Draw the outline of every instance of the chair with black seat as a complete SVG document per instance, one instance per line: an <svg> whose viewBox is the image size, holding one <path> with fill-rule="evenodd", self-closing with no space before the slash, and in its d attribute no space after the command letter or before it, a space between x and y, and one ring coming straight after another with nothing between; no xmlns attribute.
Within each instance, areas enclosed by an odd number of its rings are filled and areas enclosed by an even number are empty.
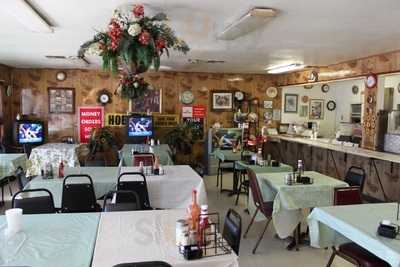
<svg viewBox="0 0 400 267"><path fill-rule="evenodd" d="M362 194L364 185L366 174L363 168L357 167L355 166L351 166L348 170L345 176L344 182L345 182L351 186L359 186L360 188L360 194L361 192Z"/></svg>
<svg viewBox="0 0 400 267"><path fill-rule="evenodd" d="M124 263L115 265L112 267L172 267L171 265L165 262L159 261L153 261L149 262L144 262L128 263Z"/></svg>
<svg viewBox="0 0 400 267"><path fill-rule="evenodd" d="M131 211L140 210L141 208L141 204L140 199L137 193L133 191L115 190L114 191L110 191L105 195L103 205L103 210L104 212L125 211ZM116 201L122 195L123 195L126 201L121 203ZM110 199L112 200L108 202L109 198ZM115 200L114 202L114 198L115 196Z"/></svg>
<svg viewBox="0 0 400 267"><path fill-rule="evenodd" d="M223 186L223 174L227 172L235 172L235 161L218 158L217 177L217 187L220 186L220 192L222 192L224 191Z"/></svg>
<svg viewBox="0 0 400 267"><path fill-rule="evenodd" d="M23 210L23 214L36 214L55 213L56 211L54 205L54 201L52 193L46 189L30 189L26 190L22 190L13 195L12 202L12 208L20 208ZM36 196L24 197L24 194L31 194ZM37 196L37 193L44 193L44 196Z"/></svg>
<svg viewBox="0 0 400 267"><path fill-rule="evenodd" d="M247 169L247 173L249 177L250 187L254 203L256 210L246 231L244 235L245 239L251 226L254 222L256 216L257 216L258 212L260 212L267 218L267 222L266 223L263 231L259 237L255 246L252 252L254 255L255 253L257 248L263 237L272 218L273 208L273 201L267 202L264 201L260 187L255 173L252 169L248 168Z"/></svg>
<svg viewBox="0 0 400 267"><path fill-rule="evenodd" d="M365 249L353 242L349 242L341 245L337 248L336 247L332 247L333 252L328 262L327 267L330 267L334 260L335 256L339 256L349 262L357 266L362 267L389 267L390 265L381 259L377 257ZM334 189L334 205L351 205L362 204L360 186L353 186L351 187L343 187Z"/></svg>
<svg viewBox="0 0 400 267"><path fill-rule="evenodd" d="M118 190L132 191L137 193L139 197L141 205L140 205L142 210L152 210L151 206L148 193L146 178L144 174L139 172L126 172L120 174L118 178L117 189ZM131 201L125 196L121 195L117 197L117 202L122 203Z"/></svg>
<svg viewBox="0 0 400 267"><path fill-rule="evenodd" d="M241 239L242 223L241 217L235 210L231 209L229 209L225 218L224 227L223 231L222 236L230 246L234 252L238 255L239 255L240 243Z"/></svg>
<svg viewBox="0 0 400 267"><path fill-rule="evenodd" d="M61 212L65 213L84 212L97 212L101 211L101 207L96 201L92 178L88 175L84 174L72 174L74 175L69 175L64 178L63 185ZM82 180L87 180L86 182Z"/></svg>
<svg viewBox="0 0 400 267"><path fill-rule="evenodd" d="M133 166L140 166L140 162L143 162L143 166L153 166L155 161L155 157L153 153L141 153L135 152L133 156Z"/></svg>

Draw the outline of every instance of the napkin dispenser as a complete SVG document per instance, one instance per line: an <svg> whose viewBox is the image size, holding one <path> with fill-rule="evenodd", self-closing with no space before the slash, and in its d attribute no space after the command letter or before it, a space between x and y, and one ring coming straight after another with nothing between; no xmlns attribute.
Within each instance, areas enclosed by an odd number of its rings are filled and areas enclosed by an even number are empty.
<svg viewBox="0 0 400 267"><path fill-rule="evenodd" d="M395 239L397 235L399 232L399 227L396 225L391 224L390 222L382 221L378 227L377 234L378 232L378 235L388 238Z"/></svg>
<svg viewBox="0 0 400 267"><path fill-rule="evenodd" d="M183 250L183 255L186 260L194 260L202 258L203 255L202 250L200 247L196 246L185 246Z"/></svg>
<svg viewBox="0 0 400 267"><path fill-rule="evenodd" d="M313 183L313 179L309 177L305 176L299 176L301 177L297 177L296 180L297 183L306 184L311 184Z"/></svg>

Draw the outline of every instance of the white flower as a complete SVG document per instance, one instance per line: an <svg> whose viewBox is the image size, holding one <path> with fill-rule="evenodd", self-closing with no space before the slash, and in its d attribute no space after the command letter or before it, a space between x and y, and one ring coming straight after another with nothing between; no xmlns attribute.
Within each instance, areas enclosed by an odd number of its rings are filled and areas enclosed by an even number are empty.
<svg viewBox="0 0 400 267"><path fill-rule="evenodd" d="M138 88L139 85L138 82L134 82L133 84L134 88Z"/></svg>
<svg viewBox="0 0 400 267"><path fill-rule="evenodd" d="M101 51L99 43L96 42L92 44L87 48L86 53L89 56L98 56L100 55L102 51Z"/></svg>
<svg viewBox="0 0 400 267"><path fill-rule="evenodd" d="M142 30L140 25L136 23L135 23L130 26L129 25L128 32L129 34L134 37L140 34Z"/></svg>

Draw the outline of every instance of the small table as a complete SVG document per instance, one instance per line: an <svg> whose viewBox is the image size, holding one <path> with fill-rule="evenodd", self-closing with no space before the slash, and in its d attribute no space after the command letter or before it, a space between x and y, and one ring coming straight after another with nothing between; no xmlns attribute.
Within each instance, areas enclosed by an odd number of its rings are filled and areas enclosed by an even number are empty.
<svg viewBox="0 0 400 267"><path fill-rule="evenodd" d="M382 220L388 220L399 225L400 221L396 219L397 207L397 203L384 203L382 204L368 204L315 208L309 216L308 221L310 232L310 236L311 246L321 248L342 244L351 240L378 257L384 260L394 267L400 267L400 240L385 238L377 235L377 228Z"/></svg>
<svg viewBox="0 0 400 267"><path fill-rule="evenodd" d="M33 148L29 158L31 165L28 169L26 174L28 177L32 176L36 176L41 174L41 169L44 165L47 162L51 163L53 167L58 167L61 161L64 161L65 166L74 167L80 166L77 151L79 145L75 144L57 143L49 143Z"/></svg>
<svg viewBox="0 0 400 267"><path fill-rule="evenodd" d="M198 260L188 261L178 252L178 248L175 243L175 229L176 221L186 217L186 210L154 210L152 211L120 212L102 213L100 220L97 239L93 257L92 267L109 267L120 263L124 263L148 261L164 261L173 266L186 267L197 266L229 266L234 267L239 266L236 254L233 252L227 255L203 258Z"/></svg>
<svg viewBox="0 0 400 267"><path fill-rule="evenodd" d="M17 153L13 154L0 154L0 184L2 184L2 202L1 200L0 205L1 207L4 203L4 190L3 188L5 180L9 180L6 182L10 183L9 177L10 179L10 177L15 175L15 171L20 167L25 171L26 171L27 165L27 159L26 154ZM10 194L12 194L11 187L10 188Z"/></svg>
<svg viewBox="0 0 400 267"><path fill-rule="evenodd" d="M256 174L260 185L264 200L267 201L273 201L273 221L277 234L282 238L289 237L303 219L302 209L327 206L331 206L333 203L334 188L348 186L348 184L340 180L312 171L307 171L303 174L314 180L313 184L309 184L305 185L301 184L287 185L285 183L285 175L288 173L268 173Z"/></svg>
<svg viewBox="0 0 400 267"><path fill-rule="evenodd" d="M165 175L147 175L146 178L150 201L152 208L159 208L167 209L176 208L186 208L191 202L191 194L193 189L197 189L197 198L199 205L203 204L207 204L207 196L203 180L190 166L182 165L175 165L173 166L164 166ZM137 172L139 167L122 167L120 171L118 167L87 167L65 168L65 169L65 175L76 174L87 174L92 177L96 198L99 199L111 190L115 190L118 178L120 172ZM43 179L40 175L31 180L24 189L29 189L44 188L49 190L53 195L56 207L61 207L62 194L63 188L63 179L55 177L54 179ZM81 180L86 182L86 179Z"/></svg>
<svg viewBox="0 0 400 267"><path fill-rule="evenodd" d="M131 166L133 165L133 161L132 150L139 152L140 151L143 153L148 153L150 149L150 146L146 144L125 144L122 149L121 152L122 152L123 164L125 166ZM159 157L160 161L160 164L165 165L174 165L174 163L171 157L172 153L171 149L170 148L167 144L162 144L160 145L156 145L152 147L154 155Z"/></svg>
<svg viewBox="0 0 400 267"><path fill-rule="evenodd" d="M23 230L8 240L4 237L4 231L6 227L6 220L5 216L0 216L0 225L4 225L0 230L0 266L21 266L44 267L51 267L55 266L62 267L79 266L86 267L90 267L96 238L97 230L100 214L98 213L78 213L74 214L51 214L29 215L23 215Z"/></svg>

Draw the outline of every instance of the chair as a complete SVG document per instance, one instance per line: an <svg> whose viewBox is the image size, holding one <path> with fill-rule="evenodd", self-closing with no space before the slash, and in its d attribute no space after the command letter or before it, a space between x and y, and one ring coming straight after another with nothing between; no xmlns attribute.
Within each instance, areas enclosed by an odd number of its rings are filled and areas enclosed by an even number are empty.
<svg viewBox="0 0 400 267"><path fill-rule="evenodd" d="M332 247L333 252L328 262L327 267L330 267L336 255L344 259L353 264L360 267L389 267L390 265L381 259L377 257L368 251L353 242L351 242L340 245L337 250L336 247ZM362 204L360 186L355 186L351 187L335 188L334 191L334 205L347 205Z"/></svg>
<svg viewBox="0 0 400 267"><path fill-rule="evenodd" d="M49 190L45 189L31 189L27 190L23 190L18 192L13 196L12 201L12 208L20 208L23 210L23 214L36 214L55 213L56 211L54 204L53 195ZM22 194L39 193L37 192L41 192L46 194L46 196L38 196L22 198L16 198Z"/></svg>
<svg viewBox="0 0 400 267"><path fill-rule="evenodd" d="M254 255L255 253L257 248L265 233L270 222L272 218L273 206L273 202L265 202L263 199L262 193L258 182L257 179L255 172L249 168L248 167L247 172L249 176L250 187L252 194L253 199L256 210L246 231L244 235L245 239L251 226L254 222L255 218L259 211L267 218L267 222L266 223L263 231L258 239L256 244L252 252Z"/></svg>
<svg viewBox="0 0 400 267"><path fill-rule="evenodd" d="M235 170L234 166L235 162L236 161L226 160L222 161L224 160L219 159L218 163L217 174L217 188L220 184L220 192L224 191L223 190L223 173L226 172L234 172Z"/></svg>
<svg viewBox="0 0 400 267"><path fill-rule="evenodd" d="M101 207L97 204L92 180L90 176L85 174L75 174L73 175L69 175L64 178L63 185L62 199L61 212L65 213L82 212L97 212L101 211ZM66 182L77 178L89 180L86 183L81 181L77 182L69 183Z"/></svg>
<svg viewBox="0 0 400 267"><path fill-rule="evenodd" d="M359 186L360 188L360 193L364 192L363 191L364 184L366 175L365 171L362 168L354 166L351 166L348 170L345 176L344 182L348 183L351 186Z"/></svg>
<svg viewBox="0 0 400 267"><path fill-rule="evenodd" d="M20 167L18 167L15 173L16 179L17 177L18 186L20 191L24 189L27 184L28 184L29 180L26 176L24 170Z"/></svg>
<svg viewBox="0 0 400 267"><path fill-rule="evenodd" d="M133 166L140 166L140 162L143 162L143 166L152 166L154 165L155 157L153 153L139 153L135 152L133 156Z"/></svg>
<svg viewBox="0 0 400 267"><path fill-rule="evenodd" d="M146 262L128 263L124 263L115 265L112 267L172 267L171 265L165 262L159 261L154 261L150 262Z"/></svg>
<svg viewBox="0 0 400 267"><path fill-rule="evenodd" d="M148 210L152 209L150 203L148 192L146 179L143 173L136 172L126 172L120 174L118 178L117 190L134 191L139 197L141 205L141 210ZM131 201L125 197L127 196L117 196L117 202L122 203ZM126 177L134 178L135 177L140 179L136 180L122 180Z"/></svg>
<svg viewBox="0 0 400 267"><path fill-rule="evenodd" d="M247 204L249 200L249 186L250 184L248 179L246 179L246 168L241 168L243 167L238 168L238 165L235 165L235 169L239 176L239 188L237 189L236 196L235 204L236 206L238 205L239 197L242 192L242 189L244 189L244 191L247 197Z"/></svg>
<svg viewBox="0 0 400 267"><path fill-rule="evenodd" d="M224 227L223 231L222 236L227 242L235 253L239 255L240 244L241 238L242 222L241 217L235 210L231 209L229 209L227 214L225 218Z"/></svg>
<svg viewBox="0 0 400 267"><path fill-rule="evenodd" d="M126 191L119 190L115 191L109 191L104 198L103 207L103 212L124 211L129 211L140 210L141 208L140 199L137 193L133 191ZM116 200L114 204L113 201L106 203L109 198L113 199L115 195L117 200L117 197L121 195L125 195L125 198L131 202L119 203Z"/></svg>
<svg viewBox="0 0 400 267"><path fill-rule="evenodd" d="M0 144L0 154L2 154L6 153L6 148L1 142Z"/></svg>

